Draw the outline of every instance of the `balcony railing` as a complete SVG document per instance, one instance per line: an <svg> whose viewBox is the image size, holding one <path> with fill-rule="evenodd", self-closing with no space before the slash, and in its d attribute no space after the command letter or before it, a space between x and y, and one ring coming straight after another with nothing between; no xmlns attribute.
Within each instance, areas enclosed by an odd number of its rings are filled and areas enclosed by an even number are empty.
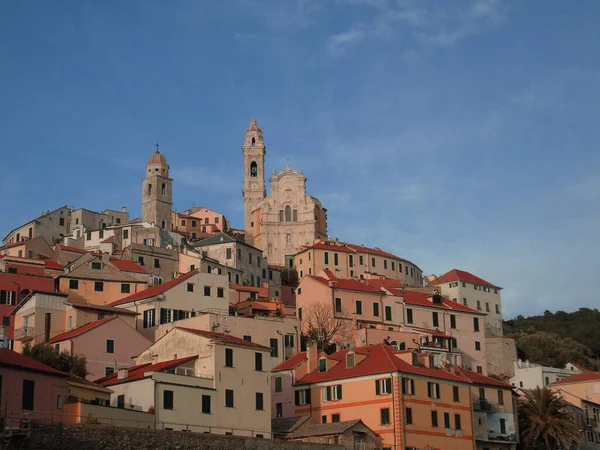
<svg viewBox="0 0 600 450"><path fill-rule="evenodd" d="M19 328L14 329L14 340L23 341L27 341L32 340L35 336L35 328L33 327L23 327Z"/></svg>

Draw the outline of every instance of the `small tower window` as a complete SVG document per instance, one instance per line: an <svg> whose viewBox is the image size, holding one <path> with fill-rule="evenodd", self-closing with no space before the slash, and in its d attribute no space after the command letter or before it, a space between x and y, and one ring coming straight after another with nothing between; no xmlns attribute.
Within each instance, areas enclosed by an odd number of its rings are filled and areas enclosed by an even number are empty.
<svg viewBox="0 0 600 450"><path fill-rule="evenodd" d="M254 137L253 136L251 143L251 144L253 148L256 144L256 141Z"/></svg>
<svg viewBox="0 0 600 450"><path fill-rule="evenodd" d="M252 177L256 177L257 175L257 163L254 161L253 161L250 166L250 176Z"/></svg>
<svg viewBox="0 0 600 450"><path fill-rule="evenodd" d="M165 229L166 227L166 222L164 221L162 221L162 229Z"/></svg>
<svg viewBox="0 0 600 450"><path fill-rule="evenodd" d="M162 195L166 195L166 186L164 182L162 185Z"/></svg>
<svg viewBox="0 0 600 450"><path fill-rule="evenodd" d="M287 222L291 222L292 218L292 211L290 206L288 204L285 208L285 221Z"/></svg>
<svg viewBox="0 0 600 450"><path fill-rule="evenodd" d="M148 187L148 196L152 195L152 184L149 184Z"/></svg>

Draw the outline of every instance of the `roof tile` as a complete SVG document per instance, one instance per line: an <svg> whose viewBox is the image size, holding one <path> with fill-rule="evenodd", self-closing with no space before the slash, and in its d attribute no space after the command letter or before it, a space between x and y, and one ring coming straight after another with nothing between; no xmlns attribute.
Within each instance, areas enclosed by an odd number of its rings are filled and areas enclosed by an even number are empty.
<svg viewBox="0 0 600 450"><path fill-rule="evenodd" d="M180 329L194 334L214 340L218 341L225 344L232 344L244 346L249 347L258 348L271 351L271 348L266 346L242 339L236 337L228 334L211 332L207 331L183 327L175 327L176 329Z"/></svg>
<svg viewBox="0 0 600 450"><path fill-rule="evenodd" d="M437 278L429 283L432 284L437 285L454 281L464 281L476 284L487 286L494 288L501 289L501 287L492 284L468 272L461 270L457 269L453 269Z"/></svg>
<svg viewBox="0 0 600 450"><path fill-rule="evenodd" d="M0 366L5 365L27 370L45 373L57 376L68 376L66 374L26 356L8 349L0 349Z"/></svg>
<svg viewBox="0 0 600 450"><path fill-rule="evenodd" d="M153 364L149 363L144 363L139 365L128 367L128 376L122 379L118 379L118 371L106 377L101 378L95 381L95 383L104 386L108 386L124 382L134 381L145 377L146 373L151 372L157 372L167 370L198 358L198 355L191 356L165 361Z"/></svg>
<svg viewBox="0 0 600 450"><path fill-rule="evenodd" d="M66 332L56 336L54 338L50 339L49 344L52 344L66 340L74 338L103 324L117 318L117 316L111 316L106 318L89 323L82 326Z"/></svg>

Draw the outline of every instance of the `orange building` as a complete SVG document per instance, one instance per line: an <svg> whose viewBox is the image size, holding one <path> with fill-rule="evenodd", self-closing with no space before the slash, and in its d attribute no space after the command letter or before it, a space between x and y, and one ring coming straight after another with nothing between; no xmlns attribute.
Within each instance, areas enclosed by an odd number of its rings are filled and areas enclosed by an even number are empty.
<svg viewBox="0 0 600 450"><path fill-rule="evenodd" d="M392 450L424 448L463 450L475 448L470 383L464 378L444 370L429 368L430 361L426 354L410 350L401 351L383 344L339 351L330 355L318 354L314 345L305 353L295 357L294 368L285 362L281 365L283 370L293 370L294 416L310 416L318 422L325 423L362 419L364 423L383 438L383 448ZM273 378L280 377L280 366L273 369ZM281 382L273 381L274 390L281 389Z"/></svg>

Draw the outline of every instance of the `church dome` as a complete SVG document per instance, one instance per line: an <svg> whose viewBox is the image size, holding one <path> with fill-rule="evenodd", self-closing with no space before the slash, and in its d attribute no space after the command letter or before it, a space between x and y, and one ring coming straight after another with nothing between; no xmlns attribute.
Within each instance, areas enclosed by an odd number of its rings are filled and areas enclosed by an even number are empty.
<svg viewBox="0 0 600 450"><path fill-rule="evenodd" d="M149 159L147 164L158 164L167 165L167 162L166 157L157 150Z"/></svg>
<svg viewBox="0 0 600 450"><path fill-rule="evenodd" d="M252 118L249 126L246 130L246 132L255 131L262 132L262 131L257 125L255 118Z"/></svg>

